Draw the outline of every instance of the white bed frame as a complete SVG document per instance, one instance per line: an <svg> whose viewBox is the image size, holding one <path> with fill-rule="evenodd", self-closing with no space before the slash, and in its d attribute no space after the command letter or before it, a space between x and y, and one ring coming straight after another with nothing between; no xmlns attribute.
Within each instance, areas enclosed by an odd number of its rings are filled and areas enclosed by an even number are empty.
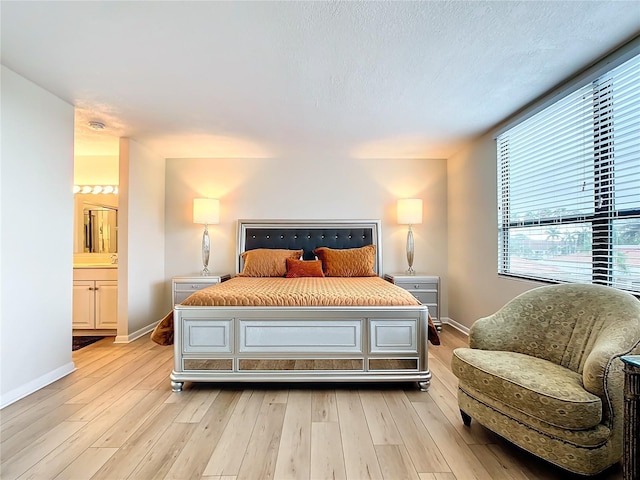
<svg viewBox="0 0 640 480"><path fill-rule="evenodd" d="M181 391L185 382L414 382L425 392L430 384L431 374L427 366L428 310L426 306L381 307L219 307L176 306L174 312L174 369L170 377L173 391ZM362 242L375 244L377 248L376 271L380 276L381 253L379 220L345 221L238 220L237 272L242 270L240 254L247 249L263 246L273 248L304 248L307 257L314 246L333 246L335 241L340 241L341 248L361 246Z"/></svg>

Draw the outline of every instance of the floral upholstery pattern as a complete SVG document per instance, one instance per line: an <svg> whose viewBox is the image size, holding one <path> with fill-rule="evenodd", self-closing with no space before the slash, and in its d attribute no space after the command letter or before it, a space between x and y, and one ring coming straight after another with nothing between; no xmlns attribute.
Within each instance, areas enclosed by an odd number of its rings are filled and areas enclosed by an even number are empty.
<svg viewBox="0 0 640 480"><path fill-rule="evenodd" d="M620 356L640 353L640 302L632 295L610 287L572 284L540 287L518 296L493 315L477 320L471 328L469 339L470 348L455 349L452 361L452 369L459 379L458 401L461 410L483 425L534 454L573 472L589 475L596 474L620 460L622 455L623 389L624 381Z"/></svg>
<svg viewBox="0 0 640 480"><path fill-rule="evenodd" d="M600 398L583 388L581 375L548 361L513 352L500 352L472 349L457 349L451 363L457 377L467 385L509 406L552 425L573 429L583 429L598 425L602 419L602 404Z"/></svg>

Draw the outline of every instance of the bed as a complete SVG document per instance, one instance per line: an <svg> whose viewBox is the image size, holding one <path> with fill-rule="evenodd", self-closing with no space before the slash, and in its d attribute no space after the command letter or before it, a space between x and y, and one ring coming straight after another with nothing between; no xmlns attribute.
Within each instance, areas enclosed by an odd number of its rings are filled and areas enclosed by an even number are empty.
<svg viewBox="0 0 640 480"><path fill-rule="evenodd" d="M200 290L173 309L174 368L170 377L173 392L182 391L185 382L415 382L422 391L428 390L431 377L427 364L428 309L410 296L403 298L408 292L380 278L382 261L380 225L379 220L347 221L238 220L236 276L229 281ZM261 266L255 259L285 251L297 251L286 262L286 275L320 265L323 272L333 277L308 278L308 272L287 279L280 275L267 279L262 277ZM392 300L387 304L377 299L364 301L348 297L336 300L333 294L343 288L340 284L357 285L371 284ZM284 299L265 301L258 284L268 285L276 290L284 286ZM368 275L370 282L359 276L360 260L356 255L365 254L373 272ZM321 286L330 293L327 297L307 296L309 285ZM345 258L353 261L345 271L346 278L340 278ZM231 300L222 297L223 287L232 291ZM259 298L248 299L238 294L241 290L250 297ZM217 303L207 303L217 297Z"/></svg>

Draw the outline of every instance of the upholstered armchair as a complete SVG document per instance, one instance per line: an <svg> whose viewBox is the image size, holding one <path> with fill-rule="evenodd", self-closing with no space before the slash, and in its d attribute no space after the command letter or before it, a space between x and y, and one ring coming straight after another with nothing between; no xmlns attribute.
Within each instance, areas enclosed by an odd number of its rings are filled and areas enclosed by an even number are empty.
<svg viewBox="0 0 640 480"><path fill-rule="evenodd" d="M640 301L631 295L613 288L593 285L554 285L533 289L513 299L495 314L476 321L469 332L470 348L458 348L453 352L452 370L459 379L458 401L464 423L469 426L472 419L531 453L567 470L584 475L596 475L622 458L623 416L623 366L620 356L640 353Z"/></svg>

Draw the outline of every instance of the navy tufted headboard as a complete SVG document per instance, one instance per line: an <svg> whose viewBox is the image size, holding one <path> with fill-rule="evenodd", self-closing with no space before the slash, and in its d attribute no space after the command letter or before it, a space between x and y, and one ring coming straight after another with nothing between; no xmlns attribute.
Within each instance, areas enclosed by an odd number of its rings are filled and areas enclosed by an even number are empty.
<svg viewBox="0 0 640 480"><path fill-rule="evenodd" d="M314 258L313 250L318 247L324 246L337 249L348 248L354 248L372 244L376 246L376 262L374 269L379 275L382 255L380 241L381 237L379 220L238 220L238 235L236 272L242 271L242 262L241 255L244 251L259 248L298 249L304 249L303 258L308 260Z"/></svg>

